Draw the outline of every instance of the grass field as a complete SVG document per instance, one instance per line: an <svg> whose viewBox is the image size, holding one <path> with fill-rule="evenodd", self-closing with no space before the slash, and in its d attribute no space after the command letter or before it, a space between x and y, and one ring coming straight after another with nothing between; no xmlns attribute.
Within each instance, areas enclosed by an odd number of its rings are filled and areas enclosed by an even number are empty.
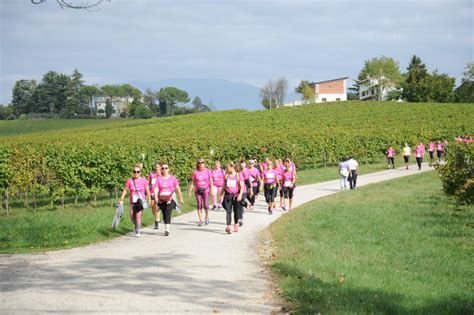
<svg viewBox="0 0 474 315"><path fill-rule="evenodd" d="M473 269L474 247L473 239L474 207L456 208L454 204L443 195L440 182L435 172L429 172L326 197L307 204L272 224L270 230L273 240L275 259L272 264L272 271L276 275L288 308L298 314L371 313L414 314L472 314L474 310L473 284L474 274Z"/></svg>

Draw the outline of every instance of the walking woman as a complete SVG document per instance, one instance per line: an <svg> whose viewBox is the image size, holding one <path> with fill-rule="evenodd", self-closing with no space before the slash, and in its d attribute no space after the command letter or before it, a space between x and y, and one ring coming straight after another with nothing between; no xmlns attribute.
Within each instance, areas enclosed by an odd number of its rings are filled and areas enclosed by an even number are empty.
<svg viewBox="0 0 474 315"><path fill-rule="evenodd" d="M296 179L294 171L291 169L291 165L289 160L288 160L284 162L285 168L285 169L282 175L282 190L284 195L285 203L286 205L286 200L288 200L289 208L289 210L292 210L292 206ZM347 175L346 177L346 188L347 186ZM283 207L283 210L286 211L286 207ZM347 173L348 175L348 170Z"/></svg>
<svg viewBox="0 0 474 315"><path fill-rule="evenodd" d="M220 196L224 185L225 171L221 168L221 164L219 160L215 162L215 167L212 171L213 186L214 186L212 198L213 198L213 210L217 210L217 209L222 207L221 203L218 202L218 196Z"/></svg>
<svg viewBox="0 0 474 315"><path fill-rule="evenodd" d="M405 164L407 170L409 169L408 162L409 164L409 159L411 155L411 149L406 142L402 150L402 153L404 158Z"/></svg>
<svg viewBox="0 0 474 315"><path fill-rule="evenodd" d="M417 147L416 146L415 152L415 156L417 163L418 166L418 170L421 170L421 167L423 160L425 148L423 143L421 141Z"/></svg>
<svg viewBox="0 0 474 315"><path fill-rule="evenodd" d="M249 160L249 179L251 183L251 192L249 192L250 197L249 200L250 204L248 209L252 209L254 205L256 200L256 196L257 196L259 192L259 188L261 180L261 174L255 165L255 160Z"/></svg>
<svg viewBox="0 0 474 315"><path fill-rule="evenodd" d="M282 169L280 161L282 160L278 159L275 159L274 163L274 170L277 176L277 180L279 184L280 189L277 191L275 191L275 200L277 199L277 195L279 192L280 198L280 202L279 206L283 209L285 205L284 204L283 192L281 188L282 186L282 176L284 169Z"/></svg>
<svg viewBox="0 0 474 315"><path fill-rule="evenodd" d="M140 237L141 216L142 216L143 209L147 206L144 201L146 196L149 205L151 203L149 186L148 182L145 178L141 176L141 168L139 164L136 164L133 168L133 173L132 177L128 179L126 183L121 196L119 200L119 204L123 204L123 201L127 193L130 192L130 215L131 219L135 226L135 236Z"/></svg>
<svg viewBox="0 0 474 315"><path fill-rule="evenodd" d="M273 164L270 160L267 163L267 169L263 171L264 194L266 202L268 206L268 210L269 214L274 214L272 209L276 208L275 197L275 190L279 190L280 186L277 180L277 175L273 168Z"/></svg>
<svg viewBox="0 0 474 315"><path fill-rule="evenodd" d="M239 210L242 199L243 189L243 183L240 179L240 175L236 172L234 163L227 163L227 170L224 182L224 188L221 194L220 198L226 211L226 227L225 231L227 234L231 234L232 214L233 212L234 224L234 232L238 232L239 228Z"/></svg>
<svg viewBox="0 0 474 315"><path fill-rule="evenodd" d="M245 161L243 167L241 163L237 162L236 164L235 162L235 170L236 172L239 176L239 180L241 181L242 185L242 196L241 201L239 204L239 223L238 221L239 226L242 226L243 224L244 207L247 207L248 205L246 201L247 195L247 184L249 176L246 170L245 165Z"/></svg>
<svg viewBox="0 0 474 315"><path fill-rule="evenodd" d="M394 159L396 152L392 145L387 150L386 154L387 156L388 169L389 168L393 167L391 168L395 169L394 160Z"/></svg>
<svg viewBox="0 0 474 315"><path fill-rule="evenodd" d="M340 162L338 167L338 171L340 178L340 184L341 190L347 190L349 186L348 178L349 176L349 170L347 162L347 159L344 157L340 159ZM291 170L292 169L288 168L288 171L291 172Z"/></svg>
<svg viewBox="0 0 474 315"><path fill-rule="evenodd" d="M152 213L155 219L154 229L159 229L160 215L160 210L156 202L155 203L154 192L154 187L156 183L159 176L161 176L161 165L158 161L155 164L155 169L149 173L148 178L149 185L151 194L151 207Z"/></svg>
<svg viewBox="0 0 474 315"><path fill-rule="evenodd" d="M197 203L198 222L198 226L202 226L202 210L205 209L205 224L208 225L209 223L209 193L214 194L212 193L213 187L213 181L212 174L210 170L206 168L204 159L199 159L196 165L196 169L192 176L192 180L188 195L191 196L191 191L194 190Z"/></svg>
<svg viewBox="0 0 474 315"><path fill-rule="evenodd" d="M438 141L437 145L436 143L436 147L438 162L441 162L442 156L444 152L444 147L442 142L440 141Z"/></svg>
<svg viewBox="0 0 474 315"><path fill-rule="evenodd" d="M435 144L432 139L428 145L428 151L430 159L429 166L433 166L432 165L434 161L434 152L436 148L436 144Z"/></svg>
<svg viewBox="0 0 474 315"><path fill-rule="evenodd" d="M162 172L160 177L158 178L154 189L154 193L155 201L158 205L163 214L163 220L165 224L165 236L168 236L170 233L170 226L171 222L172 210L176 208L175 193L177 191L182 206L184 202L182 194L179 183L176 177L172 176L169 171L169 167L167 164L163 164L161 168Z"/></svg>

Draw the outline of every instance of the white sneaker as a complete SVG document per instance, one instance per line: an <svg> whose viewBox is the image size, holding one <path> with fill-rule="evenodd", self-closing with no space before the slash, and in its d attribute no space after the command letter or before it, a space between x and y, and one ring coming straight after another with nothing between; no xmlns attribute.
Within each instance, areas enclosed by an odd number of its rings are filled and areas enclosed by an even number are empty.
<svg viewBox="0 0 474 315"><path fill-rule="evenodd" d="M136 232L135 237L139 238L140 236L140 232Z"/></svg>

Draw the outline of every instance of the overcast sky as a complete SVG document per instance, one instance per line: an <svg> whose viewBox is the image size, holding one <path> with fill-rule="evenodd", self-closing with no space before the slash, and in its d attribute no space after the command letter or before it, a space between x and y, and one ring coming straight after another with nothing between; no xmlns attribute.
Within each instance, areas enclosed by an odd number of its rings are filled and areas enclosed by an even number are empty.
<svg viewBox="0 0 474 315"><path fill-rule="evenodd" d="M1 0L1 78L0 103L9 103L14 82L19 79L40 79L45 72L52 70L70 74L76 67L84 74L87 84L97 84L182 78L215 78L248 83L261 87L270 78L286 77L292 87L302 79L317 81L347 76L355 79L365 59L384 55L400 61L400 68L404 71L412 54L420 56L430 70L436 69L455 77L458 85L466 63L474 60L473 17L473 1L418 1L414 0L398 1L274 1L176 0L172 1L150 0L112 0L103 4L98 12L64 9L60 9L55 0L49 0L43 5L34 5L28 0Z"/></svg>

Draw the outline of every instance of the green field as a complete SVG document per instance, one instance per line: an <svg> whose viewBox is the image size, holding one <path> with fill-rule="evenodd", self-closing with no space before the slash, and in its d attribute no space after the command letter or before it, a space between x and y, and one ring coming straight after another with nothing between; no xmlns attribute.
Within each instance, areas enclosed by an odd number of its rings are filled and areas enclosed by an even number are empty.
<svg viewBox="0 0 474 315"><path fill-rule="evenodd" d="M300 207L272 224L270 230L273 240L273 252L276 257L272 263L272 271L276 275L278 284L282 289L287 308L298 314L371 313L410 314L472 314L474 310L473 282L474 276L473 268L474 248L473 238L474 206L458 207L442 193L440 181L435 171L423 174L391 181L325 197Z"/></svg>

